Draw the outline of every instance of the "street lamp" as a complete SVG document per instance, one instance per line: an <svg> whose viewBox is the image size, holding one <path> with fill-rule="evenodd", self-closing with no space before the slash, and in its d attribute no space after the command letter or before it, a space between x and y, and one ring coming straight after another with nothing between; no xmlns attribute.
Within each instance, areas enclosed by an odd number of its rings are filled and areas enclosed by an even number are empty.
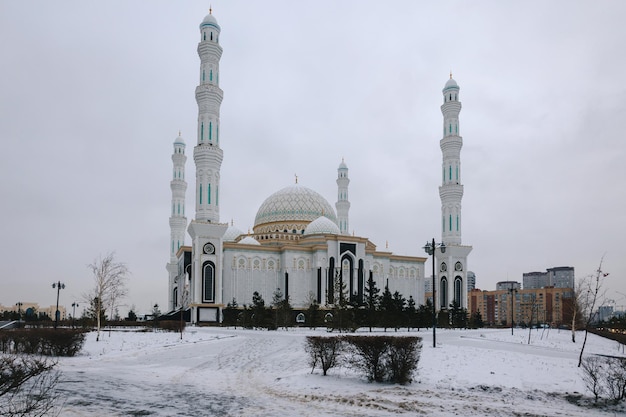
<svg viewBox="0 0 626 417"><path fill-rule="evenodd" d="M58 306L59 304L59 300L60 290L65 288L65 284L58 281L57 283L53 283L52 286L53 290L55 287L57 290L57 298L55 316L55 322L54 326L55 330L57 328L60 314Z"/></svg>
<svg viewBox="0 0 626 417"><path fill-rule="evenodd" d="M514 308L515 300L514 296L517 292L517 289L515 289L512 283L510 289L509 287L509 292L511 296L511 334L513 337L514 331Z"/></svg>
<svg viewBox="0 0 626 417"><path fill-rule="evenodd" d="M73 307L72 320L72 326L74 329L75 312L76 307L80 306L79 305L77 302L73 302L71 306Z"/></svg>
<svg viewBox="0 0 626 417"><path fill-rule="evenodd" d="M431 242L427 242L424 248L428 255L432 255L432 301L433 333L433 347L436 347L436 288L435 265L435 256L436 248L439 247L442 254L445 253L446 248L444 243L436 244L434 237Z"/></svg>

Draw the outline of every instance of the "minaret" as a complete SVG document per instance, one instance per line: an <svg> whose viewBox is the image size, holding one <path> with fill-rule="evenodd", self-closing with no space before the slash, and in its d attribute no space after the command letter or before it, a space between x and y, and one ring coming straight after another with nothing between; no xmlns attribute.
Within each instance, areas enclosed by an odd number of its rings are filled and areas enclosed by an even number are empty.
<svg viewBox="0 0 626 417"><path fill-rule="evenodd" d="M197 49L200 60L200 71L199 84L196 88L195 93L198 109L197 143L194 149L194 160L196 167L196 211L195 220L189 223L188 231L192 240L192 268L190 286L191 323L204 322L219 322L221 316L220 310L223 305L222 294L222 252L223 236L229 225L219 223L219 191L220 170L224 152L220 147L220 109L223 93L219 86L219 61L223 51L219 43L220 27L209 9L209 13L200 24L200 41Z"/></svg>
<svg viewBox="0 0 626 417"><path fill-rule="evenodd" d="M342 235L349 235L349 213L350 203L348 197L348 187L349 183L348 168L343 159L338 168L338 177L336 181L338 188L338 200L335 205L337 212L338 226Z"/></svg>
<svg viewBox="0 0 626 417"><path fill-rule="evenodd" d="M462 138L459 133L459 114L461 110L461 103L459 99L459 87L451 75L443 90L444 102L441 108L444 120L443 135L440 144L443 156L442 173L442 184L439 188L439 192L442 206L442 242L448 245L452 244L461 245L461 202L463 194L463 186L461 182L461 174L460 153L462 146Z"/></svg>
<svg viewBox="0 0 626 417"><path fill-rule="evenodd" d="M443 118L443 137L440 141L440 146L442 153L442 184L439 188L441 207L442 242L447 247L444 254L438 249L436 253L438 269L437 308L446 309L455 301L460 308L467 308L467 258L473 247L462 245L461 212L461 202L464 190L461 180L461 167L460 154L463 142L460 135L459 116L461 109L461 103L459 99L459 87L450 73L450 78L444 86L443 93L444 102L441 107Z"/></svg>
<svg viewBox="0 0 626 417"><path fill-rule="evenodd" d="M187 158L185 154L185 143L180 133L173 143L174 150L172 155L173 169L173 177L170 183L170 187L172 192L171 209L171 214L169 220L171 233L170 244L170 261L167 265L167 269L169 273L170 290L169 293L169 306L171 310L175 309L178 305L178 300L174 300L174 280L178 272L178 260L176 254L179 248L184 245L185 234L185 230L187 226L187 219L185 216L185 197L187 186L185 179L185 164Z"/></svg>
<svg viewBox="0 0 626 417"><path fill-rule="evenodd" d="M220 146L219 116L223 93L219 86L219 61L223 51L219 43L220 27L211 12L200 25L201 39L197 49L200 60L200 71L199 84L196 88L195 94L198 107L198 121L197 144L194 150L194 159L196 167L196 214L195 219L199 221L219 222L219 188L220 170L223 157L223 152Z"/></svg>

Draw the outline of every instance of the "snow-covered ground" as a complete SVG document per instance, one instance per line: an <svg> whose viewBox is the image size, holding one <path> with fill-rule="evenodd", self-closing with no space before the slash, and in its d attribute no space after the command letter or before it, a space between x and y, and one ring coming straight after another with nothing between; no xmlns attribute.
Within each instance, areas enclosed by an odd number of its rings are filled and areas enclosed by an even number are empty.
<svg viewBox="0 0 626 417"><path fill-rule="evenodd" d="M346 368L331 369L325 378L318 369L312 375L304 348L305 335L327 335L324 330L259 331L221 328L188 328L181 339L178 333L155 333L119 332L105 333L97 343L93 332L88 334L84 349L77 357L59 359L62 380L59 385L60 397L64 403L61 416L377 416L399 415L418 416L609 416L626 414L623 406L606 411L574 404L569 397L590 396L581 379L581 371L576 366L584 333L577 334L577 344L571 343L571 332L554 330L531 330L531 345L527 344L529 331L516 329L513 337L510 330L437 330L437 348L432 348L432 331L410 332L423 338L423 349L414 382L406 386L371 383ZM618 343L589 334L585 354L625 355Z"/></svg>

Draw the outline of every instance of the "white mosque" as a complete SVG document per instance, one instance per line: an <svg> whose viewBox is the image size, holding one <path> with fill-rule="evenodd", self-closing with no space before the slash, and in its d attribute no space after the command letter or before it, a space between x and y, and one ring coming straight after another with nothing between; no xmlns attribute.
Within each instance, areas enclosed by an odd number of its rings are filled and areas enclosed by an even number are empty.
<svg viewBox="0 0 626 417"><path fill-rule="evenodd" d="M222 52L219 42L221 28L210 12L200 24L200 40L198 47L200 62L199 84L195 91L198 108L197 142L193 154L196 169L195 218L188 224L185 214L185 196L187 185L185 178L186 146L180 134L174 141L171 215L169 221L171 230L168 297L170 311L189 310L191 322L197 325L221 322L221 310L234 300L239 305L250 304L255 291L268 301L277 289L288 298L294 309L306 309L314 300L323 308L331 307L338 298L338 288L342 287L356 301L363 300L368 279L372 277L379 288L389 287L391 292L398 291L408 299L411 295L418 306L425 301L425 256L403 256L380 250L368 238L349 234L349 168L343 160L337 168L337 201L334 208L322 195L297 182L270 195L258 208L252 232L245 233L232 225L220 222L220 170L224 153L220 145L220 109L223 93L219 86L219 64ZM437 251L438 287L437 306L447 307L454 299L463 307L467 307L467 257L472 247L461 245L461 201L464 189L461 184L460 155L462 144L458 120L461 104L458 100L459 87L451 76L443 91L444 138L440 141L443 157L443 177L440 193L442 205L442 240L448 250L443 254ZM191 246L185 246L185 228L191 237Z"/></svg>

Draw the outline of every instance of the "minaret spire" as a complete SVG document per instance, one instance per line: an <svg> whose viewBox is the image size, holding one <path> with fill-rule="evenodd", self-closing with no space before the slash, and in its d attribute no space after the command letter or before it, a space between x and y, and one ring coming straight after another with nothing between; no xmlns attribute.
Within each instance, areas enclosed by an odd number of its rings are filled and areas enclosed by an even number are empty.
<svg viewBox="0 0 626 417"><path fill-rule="evenodd" d="M170 187L172 192L171 207L171 214L169 220L171 234L170 239L170 260L166 267L168 268L170 283L170 288L173 288L175 278L178 272L178 262L176 254L179 248L184 245L185 236L185 232L187 225L187 219L185 216L185 196L187 187L187 183L185 179L185 167L186 159L185 150L186 146L179 130L179 136L174 140L172 157L173 167L173 177L170 183ZM170 301L170 308L173 309L178 305L178 301L171 298L173 296L172 291L169 291Z"/></svg>
<svg viewBox="0 0 626 417"><path fill-rule="evenodd" d="M459 114L461 110L459 95L460 88L450 73L450 78L446 83L442 91L444 100L441 109L443 116L443 137L440 141L440 147L442 151L442 183L439 189L441 204L442 241L445 245L445 252L438 249L435 254L436 258L438 281L436 290L437 296L435 303L436 308L446 309L453 305L463 308L467 308L467 258L473 247L466 245L462 245L461 220L461 201L463 196L464 188L461 182L461 166L460 155L463 141L460 135L459 120Z"/></svg>
<svg viewBox="0 0 626 417"><path fill-rule="evenodd" d="M459 127L459 114L461 110L461 103L459 99L459 87L455 80L451 77L446 84L443 90L444 103L441 107L443 118L443 137L440 142L443 157L442 168L442 184L439 189L442 207L442 242L447 245L454 244L461 245L461 202L463 194L463 186L461 182L461 170L460 153L462 146L462 140Z"/></svg>
<svg viewBox="0 0 626 417"><path fill-rule="evenodd" d="M201 39L198 45L198 52L200 59L200 77L199 84L196 88L196 99L198 106L198 120L197 145L194 149L194 159L196 167L196 221L219 222L219 190L220 170L223 157L223 152L220 146L220 108L223 97L223 93L219 86L219 62L223 51L219 43L220 27L211 13L206 16L200 26Z"/></svg>
<svg viewBox="0 0 626 417"><path fill-rule="evenodd" d="M336 181L338 188L338 199L335 205L336 207L338 224L341 235L349 235L349 214L350 204L348 196L348 188L350 180L348 174L348 168L344 161L343 157L338 169L338 177Z"/></svg>

